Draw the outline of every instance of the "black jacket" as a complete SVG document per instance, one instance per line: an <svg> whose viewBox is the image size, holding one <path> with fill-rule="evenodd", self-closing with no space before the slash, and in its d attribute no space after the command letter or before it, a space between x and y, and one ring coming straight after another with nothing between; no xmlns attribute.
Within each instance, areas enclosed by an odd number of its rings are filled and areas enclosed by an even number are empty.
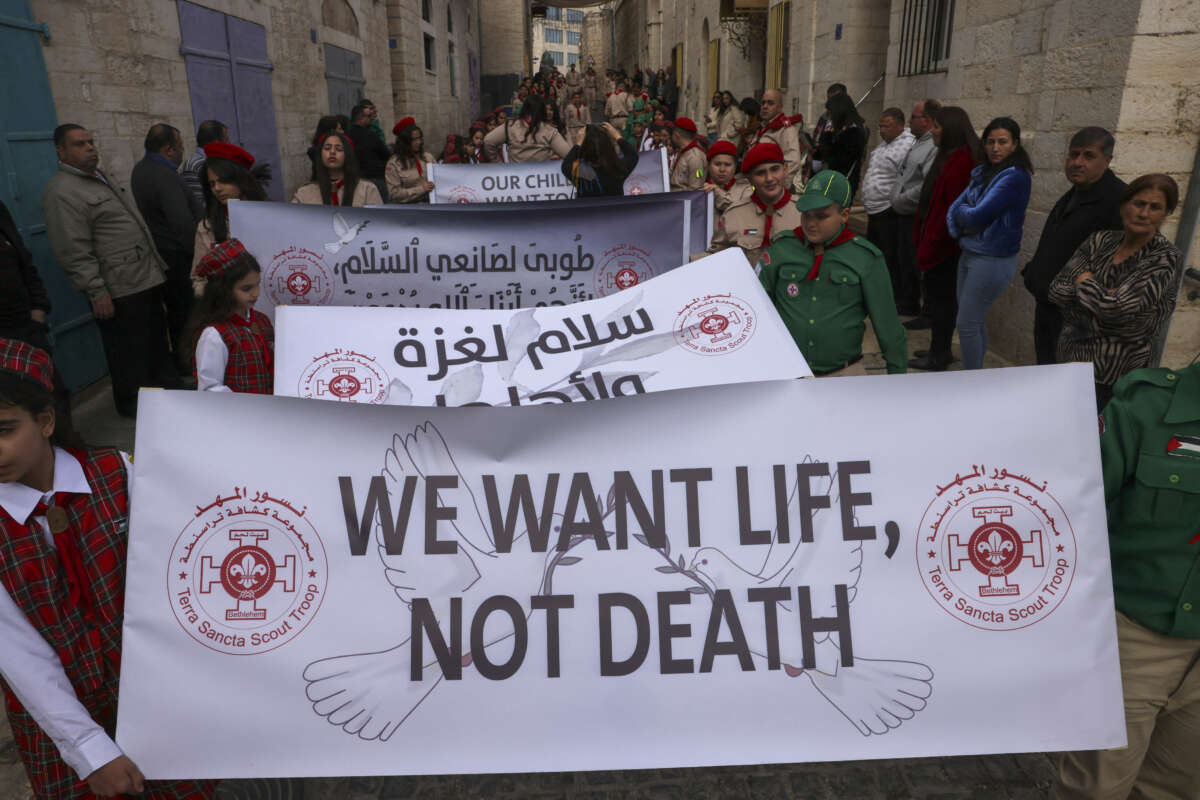
<svg viewBox="0 0 1200 800"><path fill-rule="evenodd" d="M1060 198L1047 217L1034 256L1022 271L1025 286L1039 302L1049 303L1047 293L1051 282L1070 259L1080 245L1092 234L1099 231L1122 229L1119 207L1120 196L1127 185L1107 169L1101 179L1090 190L1080 191L1073 187ZM1074 208L1067 210L1073 202Z"/></svg>
<svg viewBox="0 0 1200 800"><path fill-rule="evenodd" d="M352 125L347 133L353 144L360 169L361 176L370 179L384 179L386 165L390 155L390 150L374 131L366 126Z"/></svg>
<svg viewBox="0 0 1200 800"><path fill-rule="evenodd" d="M44 285L34 265L31 254L25 247L14 220L6 206L0 201L0 329L16 329L30 324L30 311L37 309L49 312L51 307Z"/></svg>
<svg viewBox="0 0 1200 800"><path fill-rule="evenodd" d="M148 153L133 168L130 181L130 187L140 213L147 224L155 245L160 253L173 253L192 254L197 224L201 216L201 210L194 206L194 199L179 173Z"/></svg>
<svg viewBox="0 0 1200 800"><path fill-rule="evenodd" d="M607 196L622 196L624 192L623 184L638 163L639 153L627 140L621 138L616 141L619 153L620 169L614 172L596 170L593 165L580 159L580 145L573 146L562 162L562 171L566 177L575 183L578 197ZM578 165L578 175L576 175L576 165Z"/></svg>

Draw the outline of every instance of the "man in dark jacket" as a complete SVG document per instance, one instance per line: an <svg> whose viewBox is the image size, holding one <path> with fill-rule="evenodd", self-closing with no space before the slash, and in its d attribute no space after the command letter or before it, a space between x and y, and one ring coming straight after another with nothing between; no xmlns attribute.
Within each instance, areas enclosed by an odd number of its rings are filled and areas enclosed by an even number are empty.
<svg viewBox="0 0 1200 800"><path fill-rule="evenodd" d="M34 265L32 255L26 248L12 216L6 206L0 201L0 338L23 341L52 354L46 318L51 309L51 304L43 283ZM56 413L61 425L70 426L70 411L69 396L57 367L53 373Z"/></svg>
<svg viewBox="0 0 1200 800"><path fill-rule="evenodd" d="M1038 364L1056 364L1056 349L1063 322L1059 308L1049 301L1047 293L1050 284L1081 244L1093 233L1104 230L1119 230L1122 226L1119 210L1119 199L1126 185L1109 168L1115 145L1114 137L1104 128L1086 127L1076 133L1070 141L1063 171L1073 186L1057 202L1048 216L1034 256L1022 271L1025 286L1035 298L1034 341Z"/></svg>
<svg viewBox="0 0 1200 800"><path fill-rule="evenodd" d="M194 295L190 277L196 227L203 214L201 208L195 204L178 170L184 154L182 137L178 129L164 123L157 123L150 128L145 139L145 157L133 167L130 184L136 204L151 233L156 248L167 265L166 283L164 289L168 328L177 366L188 373L189 356L182 351L182 334L187 322Z"/></svg>
<svg viewBox="0 0 1200 800"><path fill-rule="evenodd" d="M382 139L374 133L370 126L371 122L370 106L360 101L351 111L351 126L347 134L353 143L360 170L361 177L372 181L379 188L381 197L388 197L385 175L386 164L390 156L389 149Z"/></svg>

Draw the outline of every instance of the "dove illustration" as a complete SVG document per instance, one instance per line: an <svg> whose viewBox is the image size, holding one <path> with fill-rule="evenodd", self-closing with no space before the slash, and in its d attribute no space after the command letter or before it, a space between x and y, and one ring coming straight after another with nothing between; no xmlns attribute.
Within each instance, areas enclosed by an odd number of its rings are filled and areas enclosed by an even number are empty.
<svg viewBox="0 0 1200 800"><path fill-rule="evenodd" d="M355 239L360 232L369 224L369 219L351 227L340 213L334 213L333 218L333 230L338 239L334 242L328 242L323 245L325 251L331 255L337 254L341 249Z"/></svg>
<svg viewBox="0 0 1200 800"><path fill-rule="evenodd" d="M525 542L525 531L517 529L511 552L503 555L503 565L498 565L494 542L476 498L483 497L460 472L442 436L432 423L425 423L407 435L395 435L385 455L383 471L394 509L398 507L406 476L458 475L458 488L438 490L439 505L457 508L457 519L444 524L439 537L447 540L450 528L458 545L457 554L426 558L419 537L414 547L412 530L403 554L387 554L377 522L373 536L386 578L400 601L410 608L413 598L467 597L476 602L495 595L507 595L525 604L529 596L538 594L554 552L534 553ZM313 711L346 732L366 740L388 740L444 678L434 656L423 666L422 681L410 681L410 643L408 639L387 650L331 657L310 663L303 673ZM486 631L485 651L514 634L512 620L502 613L489 618ZM416 490L410 520L425 519L423 487ZM440 627L446 631L449 611L448 601L433 606ZM394 624L395 609L385 609L375 623L383 630ZM464 653L463 666L470 666L472 656ZM503 662L505 653L500 651L493 660ZM561 515L555 515L555 524L561 523Z"/></svg>
<svg viewBox="0 0 1200 800"><path fill-rule="evenodd" d="M748 568L740 565L718 548L702 547L691 558L690 571L702 577L711 590L755 586L812 587L813 617L831 617L837 614L832 585L845 584L851 605L856 597L863 561L863 541L844 541L835 475L813 479L813 493L830 495L830 508L816 510L813 517L813 542L799 542L798 531L792 531L792 542L780 543L776 531L762 563ZM923 709L932 692L933 671L928 665L912 661L867 659L858 655L857 641L852 667L842 667L840 650L832 633L822 632L815 635L815 669L803 669L802 641L795 635L779 635L783 674L791 678L803 675L863 736L886 734ZM751 614L742 619L751 652L765 661L767 652L765 623L762 618ZM780 632L800 630L798 606L794 597L778 606ZM793 486L788 500L789 516L797 520L797 487Z"/></svg>

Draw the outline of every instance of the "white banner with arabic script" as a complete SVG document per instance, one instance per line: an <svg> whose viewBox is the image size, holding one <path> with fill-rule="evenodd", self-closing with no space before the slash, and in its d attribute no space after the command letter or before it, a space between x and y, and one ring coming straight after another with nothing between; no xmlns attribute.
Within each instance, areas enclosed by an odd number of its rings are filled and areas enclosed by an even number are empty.
<svg viewBox="0 0 1200 800"><path fill-rule="evenodd" d="M563 173L561 160L536 162L467 164L429 164L429 180L436 185L430 196L431 204L454 203L458 204L571 199L575 197L575 187ZM624 194L630 196L669 192L669 184L666 149L639 153L638 163L624 182Z"/></svg>
<svg viewBox="0 0 1200 800"><path fill-rule="evenodd" d="M512 204L505 207L433 206L379 209L238 201L230 205L231 231L259 261L263 271L258 309L272 316L276 305L380 306L495 309L567 304L615 293L685 263L694 249L692 204L666 196L658 203L649 196L628 204L594 206L586 201L553 202L546 213L533 213L527 204Z"/></svg>
<svg viewBox="0 0 1200 800"><path fill-rule="evenodd" d="M276 315L275 390L277 394L338 401L417 405L513 405L574 402L696 386L811 376L811 371L740 251L725 251L681 267L619 294L567 306L506 311L417 309L279 307Z"/></svg>
<svg viewBox="0 0 1200 800"><path fill-rule="evenodd" d="M969 372L763 382L677 390L597 402L494 408L384 407L225 393L145 391L139 403L117 741L148 777L306 776L618 769L1110 748L1125 744L1104 503L1094 416L1030 411L1090 407L1094 389L1088 364Z"/></svg>

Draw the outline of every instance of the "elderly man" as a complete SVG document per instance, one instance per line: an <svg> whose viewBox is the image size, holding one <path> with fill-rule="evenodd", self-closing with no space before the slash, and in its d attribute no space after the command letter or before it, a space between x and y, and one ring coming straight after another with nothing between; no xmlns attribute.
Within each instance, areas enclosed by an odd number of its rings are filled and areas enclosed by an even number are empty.
<svg viewBox="0 0 1200 800"><path fill-rule="evenodd" d="M912 219L896 214L891 205L891 194L900 179L904 159L916 140L905 127L905 115L901 109L893 107L884 110L880 118L879 129L881 141L871 153L861 192L864 206L868 214L867 239L882 251L890 273L893 292L900 314L915 315L919 312L919 291L915 282L914 261L903 259L913 256L912 249L901 246L901 240L912 241Z"/></svg>
<svg viewBox="0 0 1200 800"><path fill-rule="evenodd" d="M177 368L190 373L191 354L184 352L182 339L194 296L190 275L197 222L203 217L202 206L195 205L177 169L183 157L183 142L179 130L163 122L151 127L144 141L145 157L133 168L130 184L138 209L151 233L155 245L167 268L167 281L164 288L169 331Z"/></svg>
<svg viewBox="0 0 1200 800"><path fill-rule="evenodd" d="M1081 244L1093 233L1103 230L1118 230L1123 227L1119 211L1120 199L1126 184L1109 170L1116 140L1106 129L1089 126L1077 132L1070 141L1064 164L1065 175L1072 186L1057 202L1048 216L1033 258L1023 270L1025 286L1035 298L1034 337L1037 364L1056 364L1056 349L1063 323L1060 309L1049 300L1047 288Z"/></svg>
<svg viewBox="0 0 1200 800"><path fill-rule="evenodd" d="M99 155L90 132L78 125L66 124L55 129L54 138L59 161L58 170L42 192L41 208L53 254L75 288L88 296L101 333L110 373L116 412L129 418L136 415L138 389L171 372L162 299L165 265L154 247L152 235L128 194L98 169Z"/></svg>
<svg viewBox="0 0 1200 800"><path fill-rule="evenodd" d="M783 153L786 165L789 185L793 185L803 166L804 153L801 149L798 130L789 120L783 109L784 99L780 90L769 89L764 91L760 103L760 125L750 142L750 147L763 142L773 142L779 146Z"/></svg>
<svg viewBox="0 0 1200 800"><path fill-rule="evenodd" d="M941 105L936 99L926 99L914 104L908 124L915 141L904 157L900 169L900 175L889 197L892 210L900 219L899 225L912 232L925 179L937 153L937 147L933 141L931 130L934 116L940 111ZM898 242L898 261L908 273L901 276L900 289L896 294L897 305L906 312L920 310L921 284L919 271L916 265L915 243L909 234ZM927 353L917 358L920 363L910 362L910 366L927 370L934 365ZM904 324L908 328L930 327L928 317L921 316Z"/></svg>
<svg viewBox="0 0 1200 800"><path fill-rule="evenodd" d="M670 137L676 153L672 158L669 178L670 182L670 191L689 191L703 188L707 170L707 160L705 151L697 140L698 132L694 121L686 117L679 117L675 121Z"/></svg>

